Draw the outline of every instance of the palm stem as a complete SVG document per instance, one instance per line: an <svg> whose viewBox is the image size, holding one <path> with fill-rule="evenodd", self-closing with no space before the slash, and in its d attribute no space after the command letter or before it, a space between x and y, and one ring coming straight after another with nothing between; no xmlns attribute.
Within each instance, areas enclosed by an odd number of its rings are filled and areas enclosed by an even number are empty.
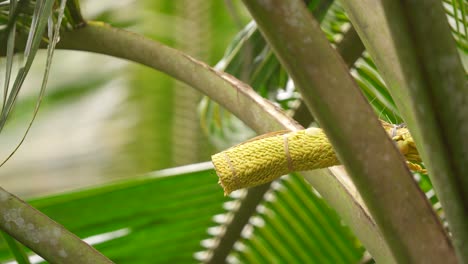
<svg viewBox="0 0 468 264"><path fill-rule="evenodd" d="M435 190L439 197L448 221L459 260L463 263L468 263L468 252L466 248L468 244L468 181L466 176L468 172L468 160L466 139L468 119L466 108L468 102L468 89L462 66L440 1L394 1L350 0L343 3L351 20L389 87L391 93L414 138L415 142L426 165Z"/></svg>
<svg viewBox="0 0 468 264"><path fill-rule="evenodd" d="M429 203L419 189L400 154L385 134L371 108L362 95L349 73L347 68L337 53L333 50L319 26L307 10L302 1L296 0L285 1L279 0L262 1L244 0L245 4L256 21L260 29L287 70L304 97L304 101L323 128L334 147L339 158L346 167L382 233L393 254L399 263L427 263L427 259L438 262L454 260L454 253L444 229ZM424 241L425 246L421 247L420 241ZM419 219L426 219L422 223Z"/></svg>

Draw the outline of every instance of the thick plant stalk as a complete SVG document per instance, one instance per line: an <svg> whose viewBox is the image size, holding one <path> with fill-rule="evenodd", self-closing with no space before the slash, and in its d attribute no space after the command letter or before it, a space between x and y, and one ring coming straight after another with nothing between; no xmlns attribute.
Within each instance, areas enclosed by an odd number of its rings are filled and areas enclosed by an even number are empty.
<svg viewBox="0 0 468 264"><path fill-rule="evenodd" d="M317 128L309 128L295 132L272 133L269 135L261 136L257 139L253 139L212 156L212 160L219 178L219 182L222 186L226 195L235 190L243 188L256 186L262 184L273 181L281 176L294 171L301 171L318 169L341 165L329 140L321 129ZM423 171L423 169L418 165L411 162L421 162L421 161L413 140L407 129L402 126L396 126L383 122L384 127L389 135L394 139L402 154L407 158L410 168L414 170Z"/></svg>
<svg viewBox="0 0 468 264"><path fill-rule="evenodd" d="M415 182L406 166L404 159L386 136L371 108L352 78L342 60L332 48L316 21L312 18L300 0L271 0L265 1L243 0L267 40L303 95L304 101L324 130L335 149L338 157L346 168L384 237L398 263L455 262L455 256L453 248L447 235L435 213Z"/></svg>
<svg viewBox="0 0 468 264"><path fill-rule="evenodd" d="M440 0L401 1L387 0L383 1L365 0L346 0L343 4L352 22L362 39L369 53L375 62L412 134L425 162L435 189L444 210L451 233L452 240L461 263L468 263L468 155L468 145L466 139L468 132L468 112L465 108L468 104L468 84L459 55L448 24L446 15Z"/></svg>
<svg viewBox="0 0 468 264"><path fill-rule="evenodd" d="M53 221L45 215L25 203L15 196L0 188L0 224L0 228L26 246L51 263L77 263L90 264L113 263L100 253L64 228L64 227Z"/></svg>

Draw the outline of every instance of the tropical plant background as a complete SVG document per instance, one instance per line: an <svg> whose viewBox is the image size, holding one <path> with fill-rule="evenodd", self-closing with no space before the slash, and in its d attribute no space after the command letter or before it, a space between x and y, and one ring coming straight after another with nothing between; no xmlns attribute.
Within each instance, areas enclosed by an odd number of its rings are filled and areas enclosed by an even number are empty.
<svg viewBox="0 0 468 264"><path fill-rule="evenodd" d="M38 115L24 143L13 156L0 170L0 180L2 187L28 201L34 206L92 245L116 263L184 263L209 261L213 255L220 255L231 263L372 263L372 257L335 212L304 179L294 174L288 175L275 182L267 193L259 199L255 211L247 214L248 222L240 227L240 236L233 245L220 242L234 214L238 214L239 202L247 193L242 189L225 198L209 161L211 154L254 136L254 132L227 111L190 87L152 69L133 63L105 56L56 49L46 92ZM258 93L274 102L306 127L314 123L301 101L300 95L258 30L240 1L194 0L163 1L159 0L92 1L83 0L79 3L86 20L98 20L139 33L181 50L250 84ZM401 123L402 119L374 63L358 38L353 38L353 30L339 0L308 1L309 9L319 21L329 40L339 48L344 39L353 43L344 55L354 78L380 118L392 123ZM21 139L31 119L44 71L47 52L43 50L38 52L13 112L0 136L0 157L6 157ZM467 73L468 67L467 2L462 0L447 1L443 5ZM427 175L415 174L415 178L443 221L444 214ZM9 263L15 259L5 240L0 243L0 262ZM8 22L7 1L1 1L2 23ZM42 259L26 249L32 263L40 263ZM8 60L2 59L2 72L6 71Z"/></svg>

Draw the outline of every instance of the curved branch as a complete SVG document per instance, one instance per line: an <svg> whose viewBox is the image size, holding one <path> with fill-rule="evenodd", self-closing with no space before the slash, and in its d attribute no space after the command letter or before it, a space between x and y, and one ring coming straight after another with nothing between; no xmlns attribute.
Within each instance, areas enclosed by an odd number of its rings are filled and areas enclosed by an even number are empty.
<svg viewBox="0 0 468 264"><path fill-rule="evenodd" d="M194 59L184 53L134 33L112 27L106 24L98 22L88 22L88 26L68 32L62 32L61 41L56 48L86 51L102 54L137 62L166 73L175 78L188 84L206 94L212 99L218 102L237 116L242 116L242 120L250 127L257 131L261 130L272 131L286 128L292 130L296 127L296 122L286 116L275 106L260 96L248 86L229 74L216 71L204 63ZM276 122L271 122L272 117Z"/></svg>
<svg viewBox="0 0 468 264"><path fill-rule="evenodd" d="M0 188L0 224L0 228L13 237L28 247L48 261L52 263L86 263L107 264L113 262L60 225L24 202L17 197Z"/></svg>

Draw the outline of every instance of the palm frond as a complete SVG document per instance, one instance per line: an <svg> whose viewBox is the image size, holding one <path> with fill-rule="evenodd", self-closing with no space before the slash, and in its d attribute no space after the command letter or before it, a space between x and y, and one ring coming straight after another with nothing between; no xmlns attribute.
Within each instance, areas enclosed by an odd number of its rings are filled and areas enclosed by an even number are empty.
<svg viewBox="0 0 468 264"><path fill-rule="evenodd" d="M31 200L30 204L62 225L93 246L116 263L188 263L193 262L193 253L203 249L199 242L204 238L208 227L212 224L212 216L222 212L222 203L226 201L216 183L216 176L210 163L201 163L187 166L152 172L145 175L128 180L76 191ZM0 262L4 263L11 259L8 247L4 242L0 240ZM38 256L28 251L31 260L39 260Z"/></svg>
<svg viewBox="0 0 468 264"><path fill-rule="evenodd" d="M3 238L8 246L17 263L20 264L30 264L29 258L27 256L24 249L19 242L18 242L13 238L11 236L4 232L2 232Z"/></svg>
<svg viewBox="0 0 468 264"><path fill-rule="evenodd" d="M38 112L45 90L55 48L55 46L58 42L62 19L64 15L66 0L62 0L58 9L56 17L54 17L54 11L53 6L56 1L50 0L36 1L31 20L30 27L23 54L25 62L20 67L10 92L9 90L10 80L13 64L13 58L15 47L16 21L11 22L11 19L19 19L20 17L16 12L17 8L24 7L16 4L16 1L12 1L10 7L10 19L8 23L12 24L11 28L7 26L8 41L7 48L7 67L4 88L4 95L2 109L0 117L0 132L2 131L15 104L21 88L24 82L42 42L47 27L48 46L47 51L47 60L43 76L43 80L31 121L26 129L23 137L11 153L0 165L3 165L16 151L20 146L26 137Z"/></svg>
<svg viewBox="0 0 468 264"><path fill-rule="evenodd" d="M444 0L443 3L444 9L446 13L452 32L452 34L456 42L459 49L468 54L468 2L461 0Z"/></svg>
<svg viewBox="0 0 468 264"><path fill-rule="evenodd" d="M250 218L249 222L243 229L241 238L235 245L227 259L229 263L268 263L280 261L282 263L356 263L363 257L364 249L357 239L353 236L348 228L342 224L338 216L323 200L317 192L298 175L289 175L274 183L271 188L265 195L263 202L257 207L256 214ZM198 256L209 256L211 250L210 246L217 243L206 243L208 252L204 255L199 252ZM235 202L229 201L224 207L229 211Z"/></svg>

